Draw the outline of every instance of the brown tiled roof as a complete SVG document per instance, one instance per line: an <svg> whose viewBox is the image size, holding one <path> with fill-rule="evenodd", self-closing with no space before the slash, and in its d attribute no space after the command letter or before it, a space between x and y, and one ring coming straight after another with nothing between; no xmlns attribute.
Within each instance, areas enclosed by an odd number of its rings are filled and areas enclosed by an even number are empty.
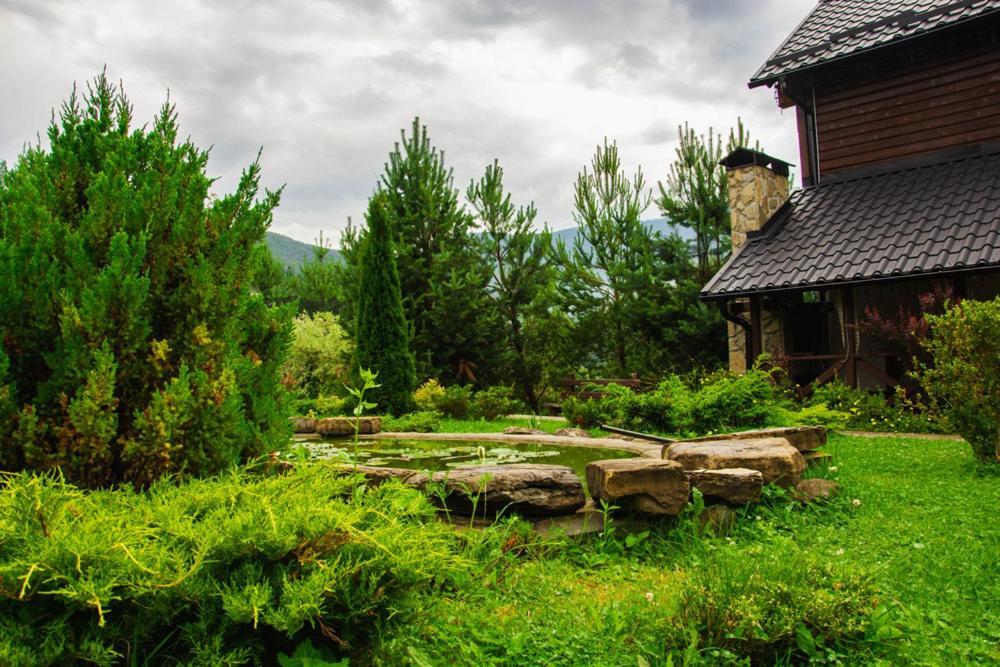
<svg viewBox="0 0 1000 667"><path fill-rule="evenodd" d="M1000 0L822 0L782 44L750 80L751 87L769 83L788 73L852 55L935 30L947 27L1000 10Z"/></svg>
<svg viewBox="0 0 1000 667"><path fill-rule="evenodd" d="M803 288L1000 266L1000 151L931 165L820 185L796 191L760 232L755 233L702 290L702 298L729 297L764 291Z"/></svg>

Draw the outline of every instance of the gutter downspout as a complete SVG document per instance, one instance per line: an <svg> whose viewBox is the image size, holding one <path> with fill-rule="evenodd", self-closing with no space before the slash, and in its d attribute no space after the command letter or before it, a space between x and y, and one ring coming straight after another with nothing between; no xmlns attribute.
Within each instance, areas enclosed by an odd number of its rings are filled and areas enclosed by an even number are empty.
<svg viewBox="0 0 1000 667"><path fill-rule="evenodd" d="M724 319L740 327L744 330L745 342L745 355L746 357L745 366L747 370L751 369L754 363L752 348L752 331L750 322L743 318L730 312L728 308L730 301L726 300L721 300L719 304L720 311Z"/></svg>

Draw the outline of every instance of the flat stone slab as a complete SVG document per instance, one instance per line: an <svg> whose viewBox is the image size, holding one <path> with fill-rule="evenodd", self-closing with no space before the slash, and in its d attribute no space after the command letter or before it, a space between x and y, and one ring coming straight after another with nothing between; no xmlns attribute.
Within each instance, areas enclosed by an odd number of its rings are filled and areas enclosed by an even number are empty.
<svg viewBox="0 0 1000 667"><path fill-rule="evenodd" d="M744 505L759 500L764 483L764 478L761 472L746 468L731 468L715 470L695 470L685 471L691 488L698 488L705 498L709 500L720 500L732 505Z"/></svg>
<svg viewBox="0 0 1000 667"><path fill-rule="evenodd" d="M429 481L443 486L445 507L458 514L494 515L510 511L527 516L553 516L573 513L584 506L586 499L581 481L572 469L566 466L543 464L509 464L462 467L432 474ZM431 497L441 503L441 498L432 493Z"/></svg>
<svg viewBox="0 0 1000 667"><path fill-rule="evenodd" d="M590 433L584 429L572 427L573 428L561 428L554 431L553 435L561 437L588 438L592 437Z"/></svg>
<svg viewBox="0 0 1000 667"><path fill-rule="evenodd" d="M505 428L502 432L503 434L514 435L546 435L547 432L543 430L527 427L514 426Z"/></svg>
<svg viewBox="0 0 1000 667"><path fill-rule="evenodd" d="M802 454L784 438L760 438L756 439L724 439L712 441L680 442L665 447L664 458L680 462L686 470L717 470L731 468L745 468L758 471L763 475L765 485L774 483L784 487L795 486L807 466Z"/></svg>
<svg viewBox="0 0 1000 667"><path fill-rule="evenodd" d="M299 417L294 417L291 419L292 423L293 434L310 434L316 432L316 424L317 420L315 418Z"/></svg>
<svg viewBox="0 0 1000 667"><path fill-rule="evenodd" d="M817 426L799 426L797 427L783 427L752 430L732 433L707 436L686 440L682 442L699 442L727 440L742 440L759 439L780 437L786 439L790 444L801 452L814 451L827 443L827 432L825 428Z"/></svg>
<svg viewBox="0 0 1000 667"><path fill-rule="evenodd" d="M316 419L315 432L324 436L346 436L355 434L355 418L343 417ZM366 435L376 434L381 431L381 419L377 417L361 417L358 421L358 433Z"/></svg>
<svg viewBox="0 0 1000 667"><path fill-rule="evenodd" d="M674 461L637 458L595 461L588 463L586 468L588 487L593 498L597 501L601 500L628 510L638 511L646 514L675 516L680 514L688 503L690 487L682 465Z"/></svg>

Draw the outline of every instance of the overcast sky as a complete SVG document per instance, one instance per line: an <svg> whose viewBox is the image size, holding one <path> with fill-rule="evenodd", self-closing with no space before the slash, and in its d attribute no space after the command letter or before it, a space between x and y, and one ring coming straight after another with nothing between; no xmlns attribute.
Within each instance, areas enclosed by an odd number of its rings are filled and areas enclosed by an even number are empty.
<svg viewBox="0 0 1000 667"><path fill-rule="evenodd" d="M675 152L677 125L687 121L699 130L730 128L739 116L768 152L797 164L794 113L777 109L770 89L747 90L746 81L815 3L811 0L260 0L97 1L93 0L0 0L0 39L6 55L0 62L0 160L13 161L25 145L45 130L52 110L66 97L74 81L83 84L106 65L111 78L123 81L139 121L150 121L168 93L177 106L182 131L202 147L212 146L209 168L220 192L232 190L240 171L262 146L264 182L269 186L287 184L272 230L311 242L321 229L335 237L350 215L359 220L389 151L416 114L428 125L432 143L443 149L461 190L495 158L499 159L516 202L535 201L540 219L556 229L572 225L572 183L604 136L617 140L629 171L641 165L651 186L663 178Z"/></svg>

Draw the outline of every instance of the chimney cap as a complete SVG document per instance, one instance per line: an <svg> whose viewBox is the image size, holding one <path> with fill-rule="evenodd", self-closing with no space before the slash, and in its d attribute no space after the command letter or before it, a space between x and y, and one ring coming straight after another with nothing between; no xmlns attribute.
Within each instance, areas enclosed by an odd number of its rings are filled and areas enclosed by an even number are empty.
<svg viewBox="0 0 1000 667"><path fill-rule="evenodd" d="M789 168L794 165L759 151L740 147L735 149L719 162L729 170L747 166L756 165L766 167L778 175L784 177L789 177Z"/></svg>

